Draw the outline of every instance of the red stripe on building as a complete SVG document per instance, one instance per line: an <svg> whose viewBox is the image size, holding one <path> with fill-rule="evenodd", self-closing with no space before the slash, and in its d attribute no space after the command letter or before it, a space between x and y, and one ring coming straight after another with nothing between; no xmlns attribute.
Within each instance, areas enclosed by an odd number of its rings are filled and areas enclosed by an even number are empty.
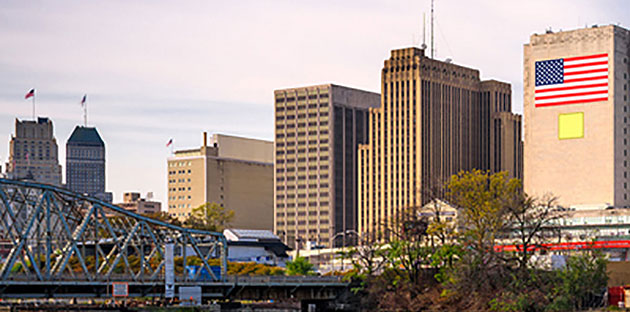
<svg viewBox="0 0 630 312"><path fill-rule="evenodd" d="M608 86L608 85L607 81L606 83L602 83L587 85L572 86L568 87L563 87L553 88L547 89L535 90L535 93L541 93L557 91L561 91L579 89L597 87L604 87Z"/></svg>
<svg viewBox="0 0 630 312"><path fill-rule="evenodd" d="M566 79L565 78L564 83L578 82L583 81L595 80L602 79L608 79L608 76L606 75L603 76L589 77L580 78Z"/></svg>
<svg viewBox="0 0 630 312"><path fill-rule="evenodd" d="M582 67L590 66L603 65L607 65L608 63L608 61L601 61L599 62L595 62L579 64L569 65L565 65L564 68L566 69Z"/></svg>
<svg viewBox="0 0 630 312"><path fill-rule="evenodd" d="M565 72L564 74L565 78L567 76L583 74L596 73L603 72L607 72L608 70L608 68L603 68L605 69L597 69L580 71L570 72ZM565 82L566 84L566 81Z"/></svg>
<svg viewBox="0 0 630 312"><path fill-rule="evenodd" d="M541 100L559 98L567 97L582 96L586 95L603 94L607 94L609 90L603 90L599 91L595 91L576 93L563 94L557 95L545 96L535 97L535 100Z"/></svg>
<svg viewBox="0 0 630 312"><path fill-rule="evenodd" d="M560 105L571 104L586 103L603 101L607 101L609 97L607 97L603 98L585 99L579 100L563 101L539 104L535 104L535 107L540 107L551 106Z"/></svg>
<svg viewBox="0 0 630 312"><path fill-rule="evenodd" d="M605 57L609 56L605 53L603 54L599 54L588 56L573 57L569 58L564 58L564 62L574 61L581 60L596 58Z"/></svg>

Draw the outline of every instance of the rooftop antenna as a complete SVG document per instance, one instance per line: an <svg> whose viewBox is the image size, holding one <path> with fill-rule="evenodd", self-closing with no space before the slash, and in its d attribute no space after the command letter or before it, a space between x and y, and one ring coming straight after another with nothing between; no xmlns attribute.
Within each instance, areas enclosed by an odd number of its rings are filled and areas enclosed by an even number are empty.
<svg viewBox="0 0 630 312"><path fill-rule="evenodd" d="M427 47L426 42L426 14L427 13L423 12L423 17L422 34L422 40L421 49L426 50Z"/></svg>
<svg viewBox="0 0 630 312"><path fill-rule="evenodd" d="M433 60L434 56L434 0L431 0L431 57Z"/></svg>

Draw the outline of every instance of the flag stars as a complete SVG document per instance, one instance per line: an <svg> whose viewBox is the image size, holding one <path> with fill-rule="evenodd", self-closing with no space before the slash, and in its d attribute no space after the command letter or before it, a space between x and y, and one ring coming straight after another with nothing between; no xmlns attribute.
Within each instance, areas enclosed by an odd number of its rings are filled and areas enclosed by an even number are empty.
<svg viewBox="0 0 630 312"><path fill-rule="evenodd" d="M553 84L558 84L563 83L564 79L564 59L554 59L556 60L539 61L535 62L535 66L536 86L541 86Z"/></svg>

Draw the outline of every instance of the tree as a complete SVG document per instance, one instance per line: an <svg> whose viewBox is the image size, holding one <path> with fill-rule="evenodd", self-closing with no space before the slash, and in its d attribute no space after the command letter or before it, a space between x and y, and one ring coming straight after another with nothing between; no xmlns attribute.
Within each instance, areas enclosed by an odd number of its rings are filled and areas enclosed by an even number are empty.
<svg viewBox="0 0 630 312"><path fill-rule="evenodd" d="M219 232L224 230L227 227L234 217L234 212L226 209L220 205L215 203L206 203L192 209L191 214L187 219L184 224L191 228L202 230Z"/></svg>
<svg viewBox="0 0 630 312"><path fill-rule="evenodd" d="M495 251L496 240L502 233L508 223L505 205L514 194L520 192L521 184L518 179L507 179L507 172L493 174L485 171L475 170L470 172L462 172L452 177L448 185L446 194L452 204L458 207L459 237L465 251L461 259L458 274L460 281L459 287L474 291L489 290L497 287L505 267L502 264Z"/></svg>
<svg viewBox="0 0 630 312"><path fill-rule="evenodd" d="M557 236L560 230L558 222L564 214L555 207L556 198L551 196L547 196L540 200L535 199L522 192L515 192L508 199L505 205L505 211L507 222L504 229L506 236L514 237L513 242L517 247L516 255L505 260L509 262L515 260L518 266L518 274L517 278L524 280L528 278L530 266L530 258L536 251L542 249L542 244Z"/></svg>
<svg viewBox="0 0 630 312"><path fill-rule="evenodd" d="M589 252L583 251L582 253L569 257L565 268L557 272L558 276L557 286L553 290L554 299L550 307L551 311L581 311L587 308L599 306L603 300L602 296L608 281L606 261L605 257L599 252Z"/></svg>
<svg viewBox="0 0 630 312"><path fill-rule="evenodd" d="M159 211L159 212L143 214L145 216L152 219L175 225L181 225L181 223L178 219L174 218L168 213L163 211Z"/></svg>
<svg viewBox="0 0 630 312"><path fill-rule="evenodd" d="M309 263L307 259L303 257L297 257L292 261L286 262L286 271L287 275L314 275L314 268L313 264Z"/></svg>

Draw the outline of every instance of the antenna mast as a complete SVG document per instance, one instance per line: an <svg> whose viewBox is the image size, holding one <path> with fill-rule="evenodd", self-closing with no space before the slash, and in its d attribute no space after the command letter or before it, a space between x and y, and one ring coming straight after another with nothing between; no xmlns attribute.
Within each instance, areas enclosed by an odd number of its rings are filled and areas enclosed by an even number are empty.
<svg viewBox="0 0 630 312"><path fill-rule="evenodd" d="M434 58L434 0L431 0L431 58Z"/></svg>
<svg viewBox="0 0 630 312"><path fill-rule="evenodd" d="M422 30L423 34L422 39L422 43L425 47L426 45L426 14L427 13L423 12L423 25Z"/></svg>

